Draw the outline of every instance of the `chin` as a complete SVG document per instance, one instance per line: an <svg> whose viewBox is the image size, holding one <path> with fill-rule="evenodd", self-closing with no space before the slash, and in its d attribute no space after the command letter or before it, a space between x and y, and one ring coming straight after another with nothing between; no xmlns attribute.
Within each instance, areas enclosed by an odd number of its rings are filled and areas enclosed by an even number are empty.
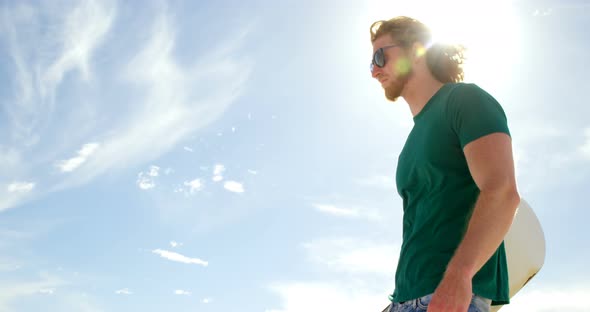
<svg viewBox="0 0 590 312"><path fill-rule="evenodd" d="M386 86L384 86L385 96L390 101L394 102L400 97L409 78L409 74L392 81Z"/></svg>
<svg viewBox="0 0 590 312"><path fill-rule="evenodd" d="M385 97L389 100L393 102L395 102L401 95L401 88L396 88L395 86L391 86L387 88L385 88Z"/></svg>

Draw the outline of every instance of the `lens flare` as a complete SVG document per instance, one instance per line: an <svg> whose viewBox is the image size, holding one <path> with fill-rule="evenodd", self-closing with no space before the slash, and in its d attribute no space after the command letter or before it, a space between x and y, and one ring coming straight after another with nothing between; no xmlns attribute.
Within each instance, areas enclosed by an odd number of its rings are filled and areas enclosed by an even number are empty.
<svg viewBox="0 0 590 312"><path fill-rule="evenodd" d="M400 57L395 64L395 71L398 76L403 76L409 73L411 68L411 64L410 60L406 57Z"/></svg>

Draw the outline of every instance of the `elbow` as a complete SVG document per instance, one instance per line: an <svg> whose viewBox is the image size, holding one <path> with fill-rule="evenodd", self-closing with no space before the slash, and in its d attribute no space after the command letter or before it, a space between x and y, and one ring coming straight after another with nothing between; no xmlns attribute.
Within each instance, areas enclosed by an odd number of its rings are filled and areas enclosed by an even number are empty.
<svg viewBox="0 0 590 312"><path fill-rule="evenodd" d="M517 208L520 203L521 199L520 195L515 185L510 185L506 187L499 193L501 200L504 204L503 205L509 209L512 213L516 213Z"/></svg>
<svg viewBox="0 0 590 312"><path fill-rule="evenodd" d="M520 203L521 199L520 195L517 190L515 186L514 188L507 192L506 197L507 204L511 207L512 207L515 213L518 206Z"/></svg>
<svg viewBox="0 0 590 312"><path fill-rule="evenodd" d="M519 204L520 204L521 198L515 183L507 183L503 185L498 185L495 187L481 190L482 193L487 195L500 205L513 213L515 213Z"/></svg>

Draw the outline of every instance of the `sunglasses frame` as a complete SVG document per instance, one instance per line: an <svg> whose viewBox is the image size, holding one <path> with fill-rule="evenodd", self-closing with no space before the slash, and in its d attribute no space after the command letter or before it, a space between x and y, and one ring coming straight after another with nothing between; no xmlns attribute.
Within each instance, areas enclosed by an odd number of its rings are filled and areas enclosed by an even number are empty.
<svg viewBox="0 0 590 312"><path fill-rule="evenodd" d="M393 44L395 45L390 45L382 47L376 50L373 54L372 60L370 66L370 70L372 74L373 71L375 66L379 68L383 68L385 66L386 62L385 56L384 54L384 50L387 49L402 46L399 44ZM380 54L382 59L383 59L383 64L379 64L376 60L378 54Z"/></svg>

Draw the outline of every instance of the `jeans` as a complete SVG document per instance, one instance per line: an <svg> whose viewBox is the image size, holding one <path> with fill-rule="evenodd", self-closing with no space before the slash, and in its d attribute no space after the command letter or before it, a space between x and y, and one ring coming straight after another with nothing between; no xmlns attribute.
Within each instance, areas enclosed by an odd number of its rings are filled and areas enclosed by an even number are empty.
<svg viewBox="0 0 590 312"><path fill-rule="evenodd" d="M386 311L391 312L418 312L427 311L427 307L430 302L432 298L432 294L416 299L407 301L402 303L392 303ZM489 312L491 305L491 300L474 295L472 299L469 307L467 312Z"/></svg>

